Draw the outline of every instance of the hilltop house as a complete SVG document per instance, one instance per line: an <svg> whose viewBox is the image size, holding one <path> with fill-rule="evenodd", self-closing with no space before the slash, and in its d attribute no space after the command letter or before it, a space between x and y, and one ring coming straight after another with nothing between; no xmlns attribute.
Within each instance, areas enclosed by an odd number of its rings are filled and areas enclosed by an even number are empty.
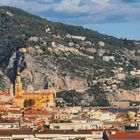
<svg viewBox="0 0 140 140"><path fill-rule="evenodd" d="M106 110L91 110L89 113L89 117L92 119L94 119L102 121L114 121L116 119L116 115Z"/></svg>

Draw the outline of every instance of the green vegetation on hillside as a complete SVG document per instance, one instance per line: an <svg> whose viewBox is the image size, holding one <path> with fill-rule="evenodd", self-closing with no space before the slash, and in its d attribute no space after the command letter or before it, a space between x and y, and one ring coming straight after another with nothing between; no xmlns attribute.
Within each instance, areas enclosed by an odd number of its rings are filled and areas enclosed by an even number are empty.
<svg viewBox="0 0 140 140"><path fill-rule="evenodd" d="M139 46L135 45L135 41L124 39L120 39L110 36L104 35L95 31L83 28L84 27L62 24L64 23L53 22L31 14L24 11L20 9L10 7L2 6L0 8L0 68L2 72L0 86L1 87L5 88L5 80L2 75L7 76L7 79L10 79L11 83L14 83L16 73L19 67L20 67L19 71L23 71L26 67L27 69L28 60L33 59L31 63L34 63L34 66L40 67L34 71L34 70L29 69L29 72L33 77L32 79L25 77L23 85L26 89L27 84L31 84L34 82L34 76L38 73L40 74L42 79L46 79L52 82L52 87L58 84L53 82L48 78L49 74L56 73L54 74L62 76L65 85L67 78L67 76L73 79L76 78L84 81L85 90L83 94L74 90L68 91L63 91L58 93L59 97L63 97L67 104L68 105L81 105L81 102L85 106L97 106L95 105L104 106L108 106L109 104L105 93L102 89L103 85L95 84L98 80L113 78L116 76L114 71L120 68L123 69L123 73L128 73L135 68L139 70L140 66L139 54L140 54ZM121 81L118 81L121 83L119 88L125 89L127 88L131 90L140 86L139 80L131 77ZM18 50L21 48L27 48L24 53ZM103 60L104 56L108 58L110 57L114 60ZM28 53L28 59L24 59ZM88 97L87 101L85 98L86 94ZM32 37L37 39L31 39ZM29 105L29 102L25 103ZM49 83L45 80L44 82ZM85 104L88 102L90 104ZM80 39L83 37L84 39ZM105 82L101 82L102 84Z"/></svg>
<svg viewBox="0 0 140 140"><path fill-rule="evenodd" d="M6 7L0 7L0 65L5 67L8 63L9 59L14 52L19 48L23 47L27 47L27 40L32 36L39 36L37 37L45 36L47 35L49 40L47 41L53 40L60 41L63 45L65 42L65 40L57 39L55 39L51 36L52 35L61 35L63 38L66 34L70 34L80 36L84 36L90 41L95 43L101 40L103 39L101 38L107 38L104 40L108 45L118 47L127 47L132 46L133 42L132 41L122 40L109 36L103 35L95 31L89 30L79 26L65 25L66 24L52 22L41 18L37 16L35 16L24 11L16 8ZM51 35L49 34L49 36L46 32L46 28L50 28L51 31ZM11 13L12 15L7 14L7 12ZM45 49L47 48L42 48Z"/></svg>

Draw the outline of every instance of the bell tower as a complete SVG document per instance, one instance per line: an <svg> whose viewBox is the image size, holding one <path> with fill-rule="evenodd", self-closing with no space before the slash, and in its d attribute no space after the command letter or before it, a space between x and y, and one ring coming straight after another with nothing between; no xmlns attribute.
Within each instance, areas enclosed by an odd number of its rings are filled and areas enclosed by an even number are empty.
<svg viewBox="0 0 140 140"><path fill-rule="evenodd" d="M15 85L15 96L22 96L22 84L20 74L18 71L16 78Z"/></svg>

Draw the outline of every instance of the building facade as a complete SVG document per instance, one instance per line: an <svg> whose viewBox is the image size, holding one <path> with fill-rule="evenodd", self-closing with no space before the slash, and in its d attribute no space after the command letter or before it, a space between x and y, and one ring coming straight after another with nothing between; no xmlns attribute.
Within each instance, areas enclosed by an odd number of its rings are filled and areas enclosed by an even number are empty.
<svg viewBox="0 0 140 140"><path fill-rule="evenodd" d="M53 107L55 106L55 102L54 99L55 101L56 91L53 89L47 89L31 92L23 92L22 88L22 84L20 74L19 72L16 77L15 88L15 98L13 102L15 106L20 106L18 107L23 108L27 106L31 106L39 109L44 109L48 107Z"/></svg>

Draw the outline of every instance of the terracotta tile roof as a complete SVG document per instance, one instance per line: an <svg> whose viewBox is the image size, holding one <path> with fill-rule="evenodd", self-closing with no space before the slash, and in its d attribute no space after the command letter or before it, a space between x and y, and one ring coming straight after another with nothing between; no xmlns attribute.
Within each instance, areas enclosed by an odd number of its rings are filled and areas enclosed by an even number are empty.
<svg viewBox="0 0 140 140"><path fill-rule="evenodd" d="M0 109L0 114L5 115L3 114L8 114L8 111L6 110Z"/></svg>
<svg viewBox="0 0 140 140"><path fill-rule="evenodd" d="M12 119L11 121L11 119L9 120L4 119L0 119L0 123L16 123L18 122Z"/></svg>
<svg viewBox="0 0 140 140"><path fill-rule="evenodd" d="M70 130L51 130L45 129L42 131L41 132L37 131L32 131L32 129L19 129L15 130L0 130L0 136L12 136L12 134L15 135L22 135L20 134L24 135L25 133L25 135L30 134L92 134L92 130L80 130L76 131Z"/></svg>
<svg viewBox="0 0 140 140"><path fill-rule="evenodd" d="M127 114L123 112L122 112L118 112L114 113L118 116L122 116Z"/></svg>
<svg viewBox="0 0 140 140"><path fill-rule="evenodd" d="M9 110L8 112L12 114L22 114L22 111L20 110Z"/></svg>
<svg viewBox="0 0 140 140"><path fill-rule="evenodd" d="M25 111L24 110L24 114L27 115L27 114L32 115L47 115L48 113L49 112L45 110L41 110L34 109Z"/></svg>
<svg viewBox="0 0 140 140"><path fill-rule="evenodd" d="M9 96L11 95L6 91L4 91L0 93L0 95Z"/></svg>
<svg viewBox="0 0 140 140"><path fill-rule="evenodd" d="M46 131L38 132L39 133L45 134L43 133L48 134L92 134L92 130L80 130L76 131L70 130L44 130Z"/></svg>
<svg viewBox="0 0 140 140"><path fill-rule="evenodd" d="M32 116L25 116L24 115L25 119L35 120L37 117L34 115L30 115Z"/></svg>
<svg viewBox="0 0 140 140"><path fill-rule="evenodd" d="M11 131L0 131L0 136L4 136L8 137L9 135L9 137L13 135L12 134Z"/></svg>
<svg viewBox="0 0 140 140"><path fill-rule="evenodd" d="M110 134L109 136L109 140L118 139L116 140L123 139L140 139L140 132L126 132L120 131L122 132L116 132L116 134Z"/></svg>
<svg viewBox="0 0 140 140"><path fill-rule="evenodd" d="M12 106L9 108L12 110L20 110L21 108L20 107Z"/></svg>
<svg viewBox="0 0 140 140"><path fill-rule="evenodd" d="M0 101L0 105L5 105L7 103L4 101Z"/></svg>
<svg viewBox="0 0 140 140"><path fill-rule="evenodd" d="M32 120L31 119L27 119L23 118L24 119L20 120L20 123L32 123Z"/></svg>
<svg viewBox="0 0 140 140"><path fill-rule="evenodd" d="M107 110L99 110L99 112L105 113L109 113L109 111Z"/></svg>

